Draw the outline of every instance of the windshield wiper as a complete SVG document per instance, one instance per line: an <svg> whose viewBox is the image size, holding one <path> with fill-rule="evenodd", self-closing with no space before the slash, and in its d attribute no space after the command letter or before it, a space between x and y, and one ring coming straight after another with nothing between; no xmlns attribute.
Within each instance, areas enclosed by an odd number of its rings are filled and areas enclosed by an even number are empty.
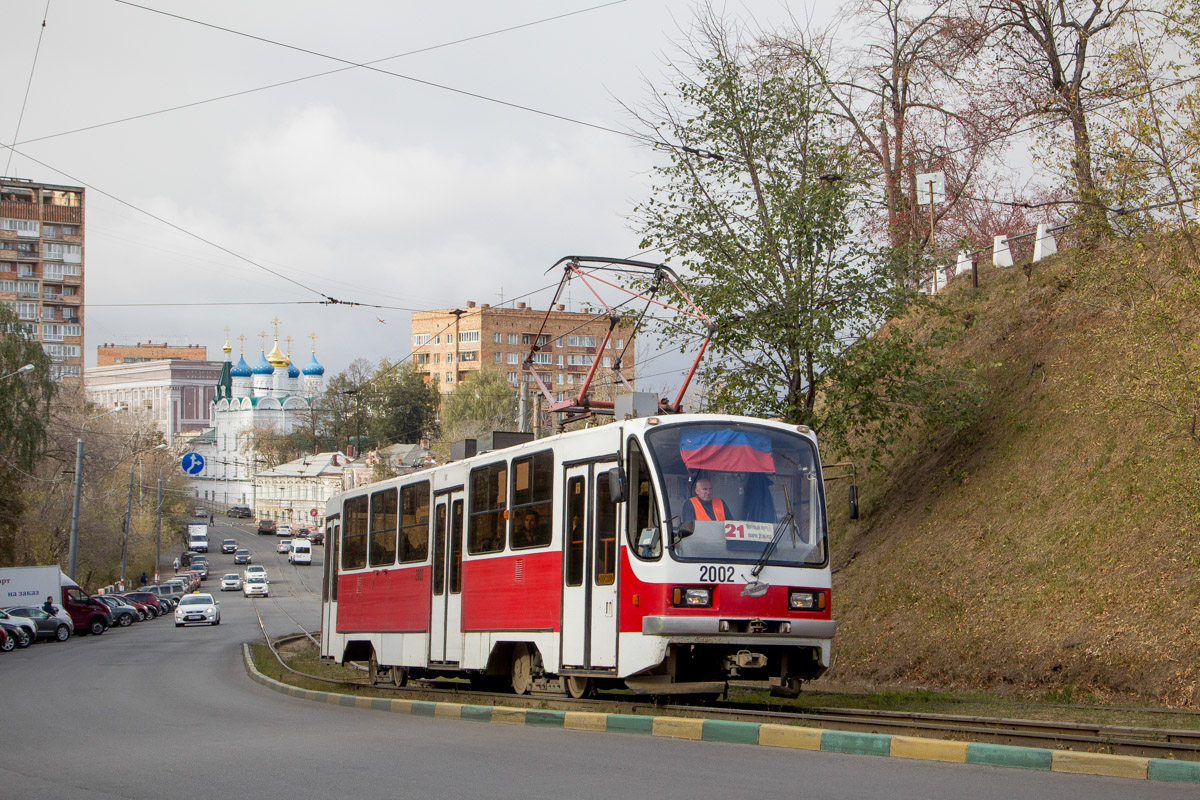
<svg viewBox="0 0 1200 800"><path fill-rule="evenodd" d="M783 489L786 504L788 509L785 515L777 524L770 541L751 570L751 579L740 594L744 596L758 597L765 593L769 587L768 583L757 581L758 577L778 545L784 530L791 528L793 545L795 547L798 532L795 523L795 516L786 484Z"/></svg>

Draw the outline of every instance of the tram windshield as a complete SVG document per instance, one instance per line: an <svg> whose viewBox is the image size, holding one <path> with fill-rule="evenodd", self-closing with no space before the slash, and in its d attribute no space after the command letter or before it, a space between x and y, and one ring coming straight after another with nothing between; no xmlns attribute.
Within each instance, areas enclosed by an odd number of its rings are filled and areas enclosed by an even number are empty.
<svg viewBox="0 0 1200 800"><path fill-rule="evenodd" d="M671 532L671 554L679 561L757 562L773 542L777 543L766 564L817 565L826 562L825 520L823 514L823 496L815 447L804 436L780 430L738 422L665 425L647 431L646 440L658 470Z"/></svg>

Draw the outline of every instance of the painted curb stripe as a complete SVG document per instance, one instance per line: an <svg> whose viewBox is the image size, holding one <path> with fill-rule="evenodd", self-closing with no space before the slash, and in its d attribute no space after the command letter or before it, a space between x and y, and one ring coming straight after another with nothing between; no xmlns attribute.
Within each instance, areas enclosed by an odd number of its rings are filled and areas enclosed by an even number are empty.
<svg viewBox="0 0 1200 800"><path fill-rule="evenodd" d="M496 723L506 724L525 725L526 709L520 709L498 706L493 709L491 717L491 722Z"/></svg>
<svg viewBox="0 0 1200 800"><path fill-rule="evenodd" d="M803 728L770 723L760 725L758 744L766 746L771 746L820 751L823 731L819 729Z"/></svg>
<svg viewBox="0 0 1200 800"><path fill-rule="evenodd" d="M702 740L703 723L702 719L667 717L653 717L651 731L654 736L695 740Z"/></svg>
<svg viewBox="0 0 1200 800"><path fill-rule="evenodd" d="M525 718L525 724L530 726L551 727L561 728L564 727L564 718L566 712L554 710L539 710L531 709L526 711Z"/></svg>
<svg viewBox="0 0 1200 800"><path fill-rule="evenodd" d="M815 729L775 724L701 719L511 708L411 700L363 697L294 687L264 675L255 666L249 645L243 645L243 663L252 680L277 693L325 704L430 717L581 730L618 732L719 742L931 760L1171 782L1200 783L1200 762L1182 761L980 743L964 743L904 736Z"/></svg>
<svg viewBox="0 0 1200 800"><path fill-rule="evenodd" d="M492 717L492 707L488 706L468 705L464 705L462 709L461 719L468 720L486 722L490 722Z"/></svg>
<svg viewBox="0 0 1200 800"><path fill-rule="evenodd" d="M1200 783L1200 762L1183 762L1165 759L1150 759L1147 777L1151 780Z"/></svg>
<svg viewBox="0 0 1200 800"><path fill-rule="evenodd" d="M606 731L608 714L597 712L566 712L564 716L564 728L579 730Z"/></svg>
<svg viewBox="0 0 1200 800"><path fill-rule="evenodd" d="M1148 758L1082 752L1054 751L1052 755L1051 767L1052 771L1106 776L1145 779L1147 775Z"/></svg>
<svg viewBox="0 0 1200 800"><path fill-rule="evenodd" d="M653 734L653 718L644 716L621 714L607 714L606 731L642 734Z"/></svg>
<svg viewBox="0 0 1200 800"><path fill-rule="evenodd" d="M759 741L760 729L761 725L756 723L720 720L703 720L702 739L706 741L756 745Z"/></svg>
<svg viewBox="0 0 1200 800"><path fill-rule="evenodd" d="M983 765L1043 770L1049 770L1051 766L1051 750L981 743L969 743L967 750L966 763Z"/></svg>
<svg viewBox="0 0 1200 800"><path fill-rule="evenodd" d="M886 756L890 754L891 736L882 734L825 730L821 738L821 751L869 755L879 755Z"/></svg>
<svg viewBox="0 0 1200 800"><path fill-rule="evenodd" d="M894 735L891 738L890 755L894 757L964 763L967 756L967 743Z"/></svg>

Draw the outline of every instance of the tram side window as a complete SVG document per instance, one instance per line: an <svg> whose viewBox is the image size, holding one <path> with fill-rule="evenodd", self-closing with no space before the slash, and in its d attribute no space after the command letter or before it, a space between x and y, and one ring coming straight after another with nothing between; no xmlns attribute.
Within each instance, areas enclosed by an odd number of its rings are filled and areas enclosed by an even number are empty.
<svg viewBox="0 0 1200 800"><path fill-rule="evenodd" d="M376 492L371 495L370 511L369 564L373 567L390 566L395 564L397 544L397 515L398 491L393 488L380 492Z"/></svg>
<svg viewBox="0 0 1200 800"><path fill-rule="evenodd" d="M657 559L661 557L662 551L661 540L656 540L652 543L648 537L643 541L644 536L643 532L651 529L657 532L661 528L655 495L651 480L649 467L636 441L631 438L628 449L629 455L628 479L630 490L630 500L627 504L629 517L627 528L630 548L642 559Z"/></svg>
<svg viewBox="0 0 1200 800"><path fill-rule="evenodd" d="M358 569L366 566L368 524L369 519L368 508L368 497L364 495L345 500L343 511L343 525L341 569L346 570Z"/></svg>
<svg viewBox="0 0 1200 800"><path fill-rule="evenodd" d="M596 487L595 551L594 557L596 585L611 585L615 582L616 564L616 536L617 518L616 505L613 501L608 480L597 480Z"/></svg>
<svg viewBox="0 0 1200 800"><path fill-rule="evenodd" d="M504 546L506 528L505 524L507 509L507 463L501 462L472 470L470 477L470 495L471 505L468 524L468 552L472 554L499 552Z"/></svg>
<svg viewBox="0 0 1200 800"><path fill-rule="evenodd" d="M463 515L463 501L460 499L453 502L451 513L450 538L450 565L449 590L451 594L457 594L461 592L462 565L462 537Z"/></svg>
<svg viewBox="0 0 1200 800"><path fill-rule="evenodd" d="M550 545L552 537L551 513L552 507L554 474L553 455L549 450L531 456L514 460L512 465L513 475L512 499L513 503L512 548L517 549Z"/></svg>
<svg viewBox="0 0 1200 800"><path fill-rule="evenodd" d="M445 586L445 559L447 508L445 503L441 503L436 506L435 515L434 554L432 567L433 575L433 595L438 596L443 594Z"/></svg>
<svg viewBox="0 0 1200 800"><path fill-rule="evenodd" d="M581 477L575 477L568 480L567 493L567 517L565 555L566 563L566 586L578 586L582 584L584 569L585 546L584 529L586 505L585 480Z"/></svg>
<svg viewBox="0 0 1200 800"><path fill-rule="evenodd" d="M429 534L430 483L426 481L413 485L403 487L401 491L401 508L400 559L402 563L420 562L425 560L428 554Z"/></svg>

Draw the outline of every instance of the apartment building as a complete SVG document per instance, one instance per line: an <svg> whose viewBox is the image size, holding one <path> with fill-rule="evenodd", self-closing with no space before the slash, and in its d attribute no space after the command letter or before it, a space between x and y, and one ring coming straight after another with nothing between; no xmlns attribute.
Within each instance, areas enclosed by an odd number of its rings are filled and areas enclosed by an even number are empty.
<svg viewBox="0 0 1200 800"><path fill-rule="evenodd" d="M504 373L510 385L519 389L523 382L522 365L533 341L538 340L542 347L534 356L535 368L557 400L567 399L579 391L609 327L608 319L593 312L568 312L561 304L548 314L519 302L513 307L494 307L469 301L465 308L412 313L413 362L447 395L474 371L490 368ZM624 349L620 372L632 385L635 369L635 359L631 328L619 325L601 354L601 365L592 383L599 396L611 396L616 379L612 368ZM530 389L537 388L530 379Z"/></svg>
<svg viewBox="0 0 1200 800"><path fill-rule="evenodd" d="M139 342L133 346L118 345L106 343L97 347L97 366L101 367L119 364L126 364L165 360L207 361L207 348L202 345L192 345L172 346L167 343Z"/></svg>
<svg viewBox="0 0 1200 800"><path fill-rule="evenodd" d="M13 307L22 321L34 332L53 361L52 376L56 379L81 379L83 370L84 290L84 188L54 185L0 176L0 300Z"/></svg>

